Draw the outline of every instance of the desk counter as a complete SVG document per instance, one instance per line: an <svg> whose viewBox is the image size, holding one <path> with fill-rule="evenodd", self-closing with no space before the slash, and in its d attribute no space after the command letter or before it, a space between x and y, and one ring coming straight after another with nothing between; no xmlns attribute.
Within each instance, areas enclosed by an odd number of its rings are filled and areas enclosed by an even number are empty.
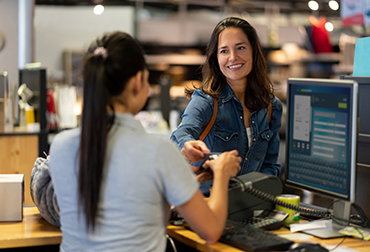
<svg viewBox="0 0 370 252"><path fill-rule="evenodd" d="M60 244L62 239L62 234L59 228L51 225L46 220L41 217L37 208L33 206L34 207L24 207L24 217L22 222L0 222L0 248L10 248L27 247L47 245L51 245Z"/></svg>
<svg viewBox="0 0 370 252"><path fill-rule="evenodd" d="M0 222L0 249L5 248L29 247L35 246L52 245L60 244L62 239L62 234L59 228L51 225L41 217L37 208L35 207L24 207L24 218L22 222ZM183 243L200 251L217 252L238 252L243 251L231 246L218 242L212 245L208 244L195 233L186 229L182 226L175 226L169 225L167 231L170 236L182 243ZM347 237L341 245L353 249L357 251L366 252L370 251L370 241L365 241L358 239ZM329 239L325 240L301 234L302 236L293 241L298 242L306 241L310 242L319 243L323 246L335 246L341 242L344 238ZM291 234L288 228L282 228L273 232L279 235L286 235ZM300 239L305 236L305 240Z"/></svg>
<svg viewBox="0 0 370 252"><path fill-rule="evenodd" d="M195 233L191 231L186 229L182 226L175 226L169 225L167 231L168 235L181 242L200 251L223 252L238 252L243 251L231 246L218 242L212 245L209 245ZM334 247L340 243L344 238L322 239L314 237L300 233L297 233L297 239L294 239L294 242L304 242L319 243L324 247L328 246L332 246ZM347 237L341 245L358 251L365 252L370 252L370 241L365 241L351 237ZM287 235L292 234L288 228L284 227L280 229L272 232L279 235Z"/></svg>

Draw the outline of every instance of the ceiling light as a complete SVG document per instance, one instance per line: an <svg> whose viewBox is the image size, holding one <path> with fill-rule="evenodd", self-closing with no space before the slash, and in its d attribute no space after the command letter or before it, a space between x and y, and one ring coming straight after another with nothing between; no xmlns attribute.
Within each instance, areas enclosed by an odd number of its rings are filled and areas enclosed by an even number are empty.
<svg viewBox="0 0 370 252"><path fill-rule="evenodd" d="M97 15L101 15L104 11L104 6L102 5L96 5L93 10L94 14Z"/></svg>
<svg viewBox="0 0 370 252"><path fill-rule="evenodd" d="M330 0L328 4L331 9L335 11L339 9L339 5L337 1L333 0Z"/></svg>
<svg viewBox="0 0 370 252"><path fill-rule="evenodd" d="M326 22L325 24L325 28L328 32L332 32L334 28L333 24L330 22Z"/></svg>
<svg viewBox="0 0 370 252"><path fill-rule="evenodd" d="M319 5L317 1L312 0L308 2L308 5L311 10L315 11L319 9Z"/></svg>

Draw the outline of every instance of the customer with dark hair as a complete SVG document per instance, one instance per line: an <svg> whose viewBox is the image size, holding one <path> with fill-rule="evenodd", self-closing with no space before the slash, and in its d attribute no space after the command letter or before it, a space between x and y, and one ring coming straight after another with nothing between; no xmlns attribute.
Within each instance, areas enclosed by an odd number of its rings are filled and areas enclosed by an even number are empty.
<svg viewBox="0 0 370 252"><path fill-rule="evenodd" d="M233 150L237 150L242 160L239 175L255 171L272 175L279 176L281 167L277 164L280 140L278 132L281 126L282 106L278 98L273 95L273 85L269 78L265 60L256 30L246 21L240 18L230 17L219 22L214 29L207 47L206 61L202 69L203 79L202 86L185 89L186 95L192 98L182 116L182 124L171 134L171 139L176 143L188 160L195 166L199 165L198 161L204 157L204 152L221 152ZM209 196L209 189L213 182L211 173L203 173L197 176L201 183L201 189L205 196ZM215 104L217 108L217 116L212 127L204 141L199 140L200 136L207 126L215 111ZM214 103L213 98L218 102Z"/></svg>
<svg viewBox="0 0 370 252"><path fill-rule="evenodd" d="M237 151L227 152L214 161L209 161L206 166L212 168L214 175L214 191L208 202L204 200L197 181L187 162L173 143L168 139L154 135L146 134L140 123L134 119L134 115L142 109L146 102L149 93L148 72L141 47L138 42L126 33L114 32L96 39L89 48L84 58L83 69L84 94L81 128L64 131L55 137L51 146L49 162L49 170L54 186L56 196L60 210L60 221L63 238L60 251L164 251L166 246L166 229L170 212L170 205L175 206L177 210L195 232L209 243L215 243L223 231L227 215L228 187L229 179L235 176L240 169L240 158Z"/></svg>

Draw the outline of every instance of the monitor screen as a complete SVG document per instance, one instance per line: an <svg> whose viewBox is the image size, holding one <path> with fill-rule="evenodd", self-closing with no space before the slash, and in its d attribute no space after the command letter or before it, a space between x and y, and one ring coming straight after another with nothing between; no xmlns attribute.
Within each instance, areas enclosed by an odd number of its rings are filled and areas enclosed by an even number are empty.
<svg viewBox="0 0 370 252"><path fill-rule="evenodd" d="M288 81L287 106L287 153L285 181L287 185L291 185L327 196L351 202L354 202L355 186L355 173L357 126L357 83L349 80L298 79L291 77Z"/></svg>

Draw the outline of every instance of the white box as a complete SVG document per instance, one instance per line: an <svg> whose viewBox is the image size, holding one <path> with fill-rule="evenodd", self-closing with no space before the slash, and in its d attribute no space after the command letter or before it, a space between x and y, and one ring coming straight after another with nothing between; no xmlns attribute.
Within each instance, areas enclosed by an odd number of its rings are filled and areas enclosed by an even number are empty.
<svg viewBox="0 0 370 252"><path fill-rule="evenodd" d="M0 174L0 221L22 221L23 219L24 190L24 174Z"/></svg>

